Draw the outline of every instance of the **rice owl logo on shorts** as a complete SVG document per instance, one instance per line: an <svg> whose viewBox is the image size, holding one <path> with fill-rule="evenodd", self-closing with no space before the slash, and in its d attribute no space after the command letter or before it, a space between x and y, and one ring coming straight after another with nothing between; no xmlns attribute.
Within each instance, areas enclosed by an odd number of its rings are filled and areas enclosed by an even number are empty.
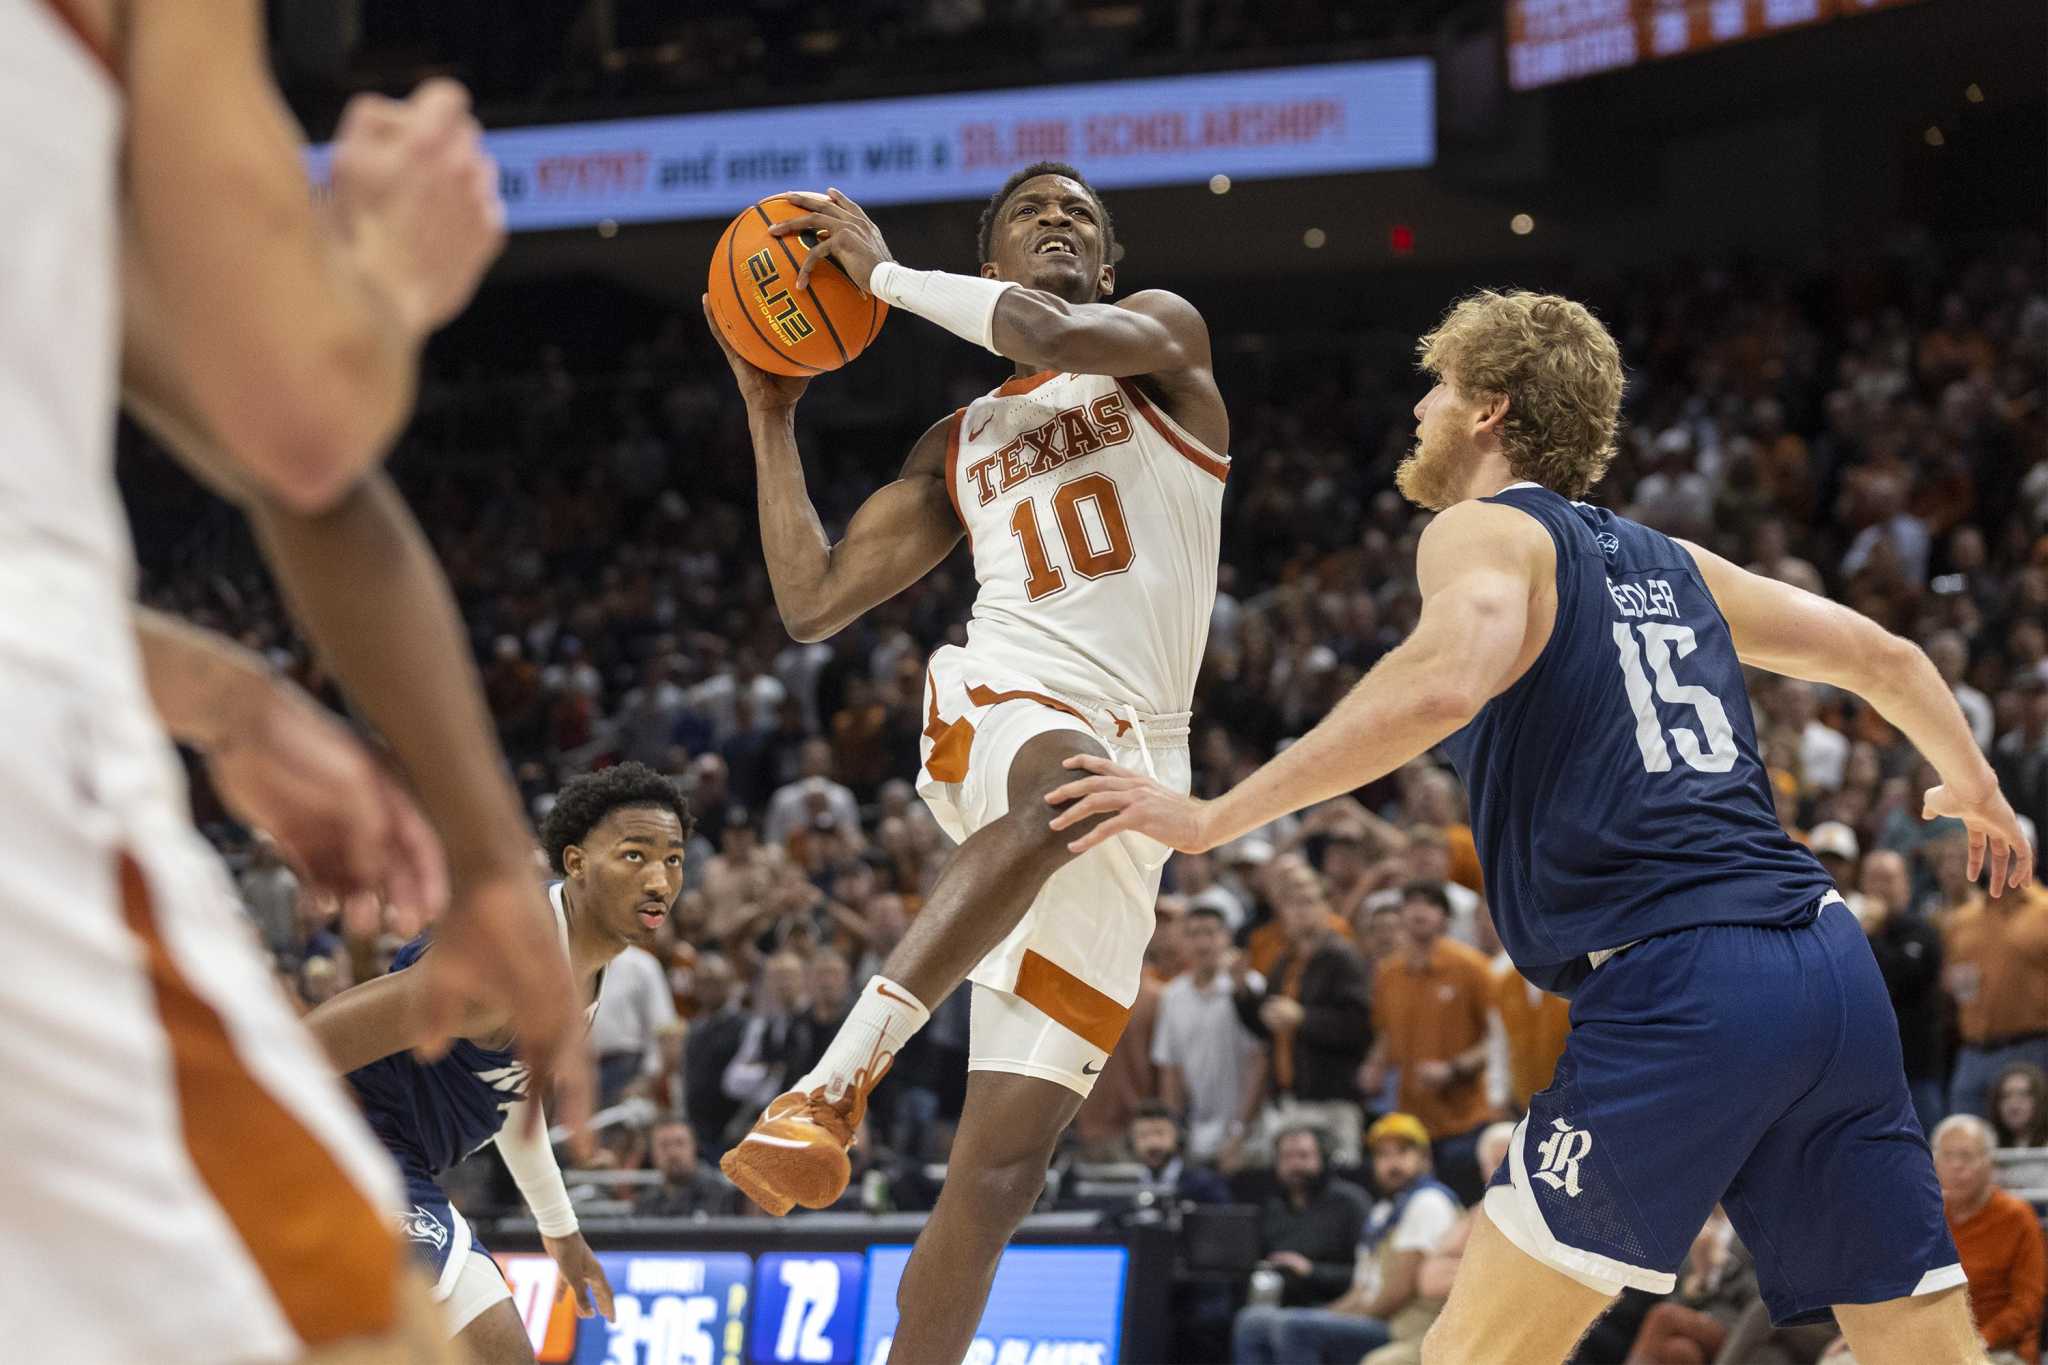
<svg viewBox="0 0 2048 1365"><path fill-rule="evenodd" d="M445 1250L449 1239L449 1228L431 1212L416 1204L412 1210L399 1216L399 1227L402 1234L411 1240L433 1246L437 1250Z"/></svg>
<svg viewBox="0 0 2048 1365"><path fill-rule="evenodd" d="M770 249L765 248L746 258L746 265L754 286L756 305L785 347L792 347L814 333L815 329L786 288L782 286Z"/></svg>
<svg viewBox="0 0 2048 1365"><path fill-rule="evenodd" d="M1570 1128L1562 1118L1553 1118L1552 1123L1554 1131L1537 1148L1541 1163L1533 1178L1547 1182L1554 1189L1563 1189L1569 1198L1580 1195L1579 1162L1591 1153L1592 1137L1588 1130Z"/></svg>

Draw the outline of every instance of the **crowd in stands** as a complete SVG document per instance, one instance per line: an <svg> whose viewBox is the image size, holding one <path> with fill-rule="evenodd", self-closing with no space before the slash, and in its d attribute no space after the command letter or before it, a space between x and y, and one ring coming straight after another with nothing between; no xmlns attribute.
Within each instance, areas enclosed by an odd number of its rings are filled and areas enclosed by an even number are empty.
<svg viewBox="0 0 2048 1365"><path fill-rule="evenodd" d="M565 775L632 758L680 776L698 817L682 900L653 953L631 950L614 966L593 1034L603 1112L632 1115L572 1140L575 1167L641 1171L640 1211L679 1218L748 1212L713 1166L766 1100L809 1067L932 887L949 845L913 791L925 656L960 633L973 585L964 554L827 643L792 644L776 617L755 539L745 428L727 377L693 319L670 318L599 364L542 344L510 379L446 357L424 396L418 449L396 466L457 587L509 759L537 816ZM1231 1304L1196 1304L1183 1318L1241 1360L1407 1360L1440 1299L1503 1130L1547 1080L1569 1029L1565 1003L1528 987L1499 952L1457 780L1425 759L1379 783L1168 867L1145 984L1125 1036L1077 1121L1063 1168L1125 1159L1179 1198L1265 1200L1263 1270L1278 1276L1230 1325ZM1631 366L1621 453L1595 499L1856 607L1929 651L2022 815L2048 824L2048 299L2038 238L1942 248L1904 238L1817 274L1747 265L1584 283ZM1917 1110L1930 1134L1986 1339L2035 1361L2043 1290L2039 1224L2019 1200L2048 1201L2048 1161L2002 1153L2048 1146L2048 885L1989 900L1966 880L1963 831L1919 818L1931 771L1872 707L1824 687L1756 675L1751 694L1783 825L1824 860L1864 926L1894 999ZM1220 792L1314 722L1415 623L1418 514L1390 490L1420 387L1397 343L1363 339L1344 373L1305 393L1223 375L1235 429L1222 581L1194 712L1195 789ZM1824 1333L1772 1333L1757 1304L1751 1255L1717 1217L1662 1302L1632 1291L1587 1346L1586 1360L1810 1360L1831 1347ZM194 803L237 869L250 918L306 1005L375 973L417 928L374 902L343 905L305 890L274 848L227 823L200 783ZM929 1208L964 1094L967 993L938 1007L875 1098L844 1208ZM145 595L266 652L316 694L335 697L238 541L209 529L146 554ZM829 527L886 473L813 441L813 492ZM984 369L948 380L957 402L1000 379ZM131 450L131 481L163 478Z"/></svg>

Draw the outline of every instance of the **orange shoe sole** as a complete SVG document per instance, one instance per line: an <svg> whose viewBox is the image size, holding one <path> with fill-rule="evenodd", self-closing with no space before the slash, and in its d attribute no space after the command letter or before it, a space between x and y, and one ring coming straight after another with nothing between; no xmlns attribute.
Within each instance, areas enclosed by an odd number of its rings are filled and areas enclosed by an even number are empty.
<svg viewBox="0 0 2048 1365"><path fill-rule="evenodd" d="M850 1183L850 1163L845 1153L834 1147L807 1146L800 1151L759 1143L743 1142L721 1157L720 1169L734 1185L771 1216L782 1216L797 1204L812 1209L828 1208L840 1198Z"/></svg>
<svg viewBox="0 0 2048 1365"><path fill-rule="evenodd" d="M754 1171L747 1165L734 1159L737 1154L736 1148L721 1158L720 1169L727 1179L761 1210L774 1217L785 1216L794 1206L794 1200L775 1192L759 1179Z"/></svg>

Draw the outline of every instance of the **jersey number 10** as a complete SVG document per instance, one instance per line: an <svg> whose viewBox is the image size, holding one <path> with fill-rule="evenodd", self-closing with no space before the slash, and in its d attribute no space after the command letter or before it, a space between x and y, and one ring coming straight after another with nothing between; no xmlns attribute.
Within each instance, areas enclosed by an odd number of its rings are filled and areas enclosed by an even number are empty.
<svg viewBox="0 0 2048 1365"><path fill-rule="evenodd" d="M1050 500L1070 564L1082 577L1092 580L1128 570L1134 557L1129 530L1114 480L1101 473L1089 473L1060 485ZM1036 498L1026 498L1017 505L1009 527L1019 543L1028 574L1025 585L1028 600L1035 601L1059 592L1067 586L1065 571L1050 561L1039 528ZM1087 524L1082 514L1083 505L1093 505L1096 528ZM1104 543L1098 548L1096 530Z"/></svg>
<svg viewBox="0 0 2048 1365"><path fill-rule="evenodd" d="M1659 623L1643 623L1632 630L1627 622L1614 622L1612 631L1619 653L1627 695L1636 720L1635 735L1647 772L1666 772L1672 768L1670 745L1674 743L1686 764L1696 771L1722 773L1731 770L1738 753L1723 702L1704 687L1678 683L1672 671L1673 645L1678 659L1691 655L1697 646L1691 627ZM1655 709L1656 699L1672 705L1692 705L1699 721L1699 731L1676 727L1667 734ZM1644 668L1645 655L1655 679L1654 691ZM1638 630L1643 638L1640 650L1635 636Z"/></svg>

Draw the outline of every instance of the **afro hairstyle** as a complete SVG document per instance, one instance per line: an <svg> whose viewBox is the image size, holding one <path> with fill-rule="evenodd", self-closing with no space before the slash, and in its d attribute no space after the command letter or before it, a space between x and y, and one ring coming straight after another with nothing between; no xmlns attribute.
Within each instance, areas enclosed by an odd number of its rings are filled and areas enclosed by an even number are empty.
<svg viewBox="0 0 2048 1365"><path fill-rule="evenodd" d="M626 762L578 777L562 787L541 826L541 840L550 865L557 874L567 874L563 861L565 847L579 843L613 811L626 808L657 808L672 811L677 817L685 841L691 836L696 822L681 788L672 780L637 762Z"/></svg>

